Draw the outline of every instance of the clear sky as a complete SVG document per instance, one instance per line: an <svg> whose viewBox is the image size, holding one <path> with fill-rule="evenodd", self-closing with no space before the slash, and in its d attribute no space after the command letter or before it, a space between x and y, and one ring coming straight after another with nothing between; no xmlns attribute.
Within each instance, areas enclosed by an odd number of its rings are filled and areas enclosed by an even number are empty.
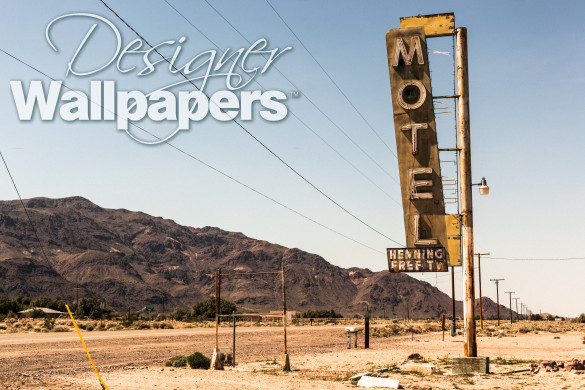
<svg viewBox="0 0 585 390"><path fill-rule="evenodd" d="M583 18L585 3L570 1L469 2L465 1L270 1L391 149L395 147L385 36L387 30L399 27L399 17L455 11L457 26L468 27L473 180L478 183L485 175L492 193L484 198L474 191L475 252L490 252L494 258L549 258L584 257L585 137L581 120L584 110L585 62ZM209 117L174 136L169 142L280 202L376 250L368 249L310 222L222 176L167 145L148 146L137 143L110 121L65 122L57 115L53 121L19 121L9 82L48 80L0 52L0 136L0 146L24 198L83 196L104 207L137 210L195 227L212 226L319 254L330 262L343 267L359 266L378 271L388 268L384 249L397 245L356 221L305 183L232 122L220 122ZM330 81L264 0L242 1L210 1L250 42L266 37L270 49L292 47L274 63L295 86L291 85L274 67L256 78L266 89L287 92L288 118L279 122L266 122L256 113L244 126L300 173L359 218L392 239L404 243L404 230L400 200L397 161ZM124 46L137 37L98 1L9 1L0 17L1 48L75 89L89 92L90 81L116 80L118 89L149 92L182 79L161 65L152 75L139 77L136 70L121 74L113 65L88 77L67 76L67 65L92 23L88 18L56 22L51 36L59 51L55 53L45 38L45 29L52 19L71 13L89 13L105 17L119 29ZM507 306L505 291L514 291L532 310L573 316L583 312L585 260L531 261L484 259L482 271L484 295L495 299L495 287L489 278L504 278L499 295ZM111 7L152 44L186 37L183 52L185 60L215 47L163 0L109 2ZM220 48L219 52L250 47L205 1L167 0ZM103 65L116 49L115 36L100 24L76 64L82 69ZM430 55L435 95L452 93L451 57L438 53ZM437 121L441 147L452 147L455 136L450 115L442 114ZM450 294L450 278L445 274L415 274ZM17 198L5 170L0 170L0 200ZM293 112L372 181L373 185L289 113ZM144 120L139 125L161 136L172 131L171 125ZM309 102L309 98L375 160L375 164ZM452 50L450 38L431 40L428 47L441 52ZM208 85L210 92L226 88L220 77ZM141 65L136 56L123 61L122 66ZM462 281L458 275L456 296L460 300ZM253 83L246 90L262 89Z"/></svg>

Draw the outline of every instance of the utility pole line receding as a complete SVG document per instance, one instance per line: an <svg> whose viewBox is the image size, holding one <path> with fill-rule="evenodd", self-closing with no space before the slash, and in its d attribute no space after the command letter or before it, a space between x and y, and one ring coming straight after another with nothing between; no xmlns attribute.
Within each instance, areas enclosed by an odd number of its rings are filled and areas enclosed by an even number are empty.
<svg viewBox="0 0 585 390"><path fill-rule="evenodd" d="M518 322L519 318L518 303L518 300L521 298L513 298L515 302L516 308L516 319Z"/></svg>
<svg viewBox="0 0 585 390"><path fill-rule="evenodd" d="M478 258L478 275L479 293L479 297L480 319L480 326L482 330L483 328L483 318L482 299L483 301L482 292L482 288L481 267L481 256L488 256L491 254L489 253L477 253L475 254Z"/></svg>
<svg viewBox="0 0 585 390"><path fill-rule="evenodd" d="M497 294L497 316L498 326L500 326L500 313L499 294L499 282L504 280L506 279L501 278L499 279L491 279L489 280L495 282L496 286Z"/></svg>
<svg viewBox="0 0 585 390"><path fill-rule="evenodd" d="M516 293L514 292L507 292L505 293L509 294L509 298L510 306L509 305L510 311L510 324L513 324L513 318L512 301L512 294Z"/></svg>

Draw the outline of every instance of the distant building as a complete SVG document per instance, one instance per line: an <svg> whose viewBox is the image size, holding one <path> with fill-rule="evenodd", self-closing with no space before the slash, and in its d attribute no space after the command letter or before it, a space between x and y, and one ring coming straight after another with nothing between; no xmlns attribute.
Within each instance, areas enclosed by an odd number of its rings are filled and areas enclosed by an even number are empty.
<svg viewBox="0 0 585 390"><path fill-rule="evenodd" d="M282 315L282 311L271 311L267 314L257 313L247 313L243 315L243 320L251 322L281 322L283 317ZM286 317L288 322L292 321L292 319L297 318L297 311L287 311Z"/></svg>
<svg viewBox="0 0 585 390"><path fill-rule="evenodd" d="M28 314L27 313L31 312L35 310L39 310L43 312L47 317L51 317L58 318L58 317L67 315L67 313L47 308L43 308L35 307L36 308L32 308L18 312L19 316L20 317L24 317Z"/></svg>
<svg viewBox="0 0 585 390"><path fill-rule="evenodd" d="M270 314L263 316L268 318L264 320L266 321L270 321L272 317L278 317L278 319L282 320L282 311L271 311L268 313ZM287 311L286 316L287 314L287 321L291 321L292 319L297 318L297 312L295 311Z"/></svg>

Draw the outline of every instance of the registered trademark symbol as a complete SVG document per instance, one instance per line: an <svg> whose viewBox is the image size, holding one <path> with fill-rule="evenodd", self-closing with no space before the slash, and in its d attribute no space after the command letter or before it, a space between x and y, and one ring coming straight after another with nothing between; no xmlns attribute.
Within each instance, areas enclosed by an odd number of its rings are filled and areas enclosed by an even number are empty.
<svg viewBox="0 0 585 390"><path fill-rule="evenodd" d="M298 91L291 91L290 93L291 97L298 97L300 96L300 92Z"/></svg>

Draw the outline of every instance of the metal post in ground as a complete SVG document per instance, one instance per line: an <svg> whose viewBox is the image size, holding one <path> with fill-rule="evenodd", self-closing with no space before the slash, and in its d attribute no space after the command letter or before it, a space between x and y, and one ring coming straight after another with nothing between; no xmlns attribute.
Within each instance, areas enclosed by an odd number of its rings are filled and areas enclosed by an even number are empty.
<svg viewBox="0 0 585 390"><path fill-rule="evenodd" d="M365 349L369 349L370 323L369 306L367 306L366 310L366 314L364 318L364 322L365 328L364 327L365 338L364 347Z"/></svg>

